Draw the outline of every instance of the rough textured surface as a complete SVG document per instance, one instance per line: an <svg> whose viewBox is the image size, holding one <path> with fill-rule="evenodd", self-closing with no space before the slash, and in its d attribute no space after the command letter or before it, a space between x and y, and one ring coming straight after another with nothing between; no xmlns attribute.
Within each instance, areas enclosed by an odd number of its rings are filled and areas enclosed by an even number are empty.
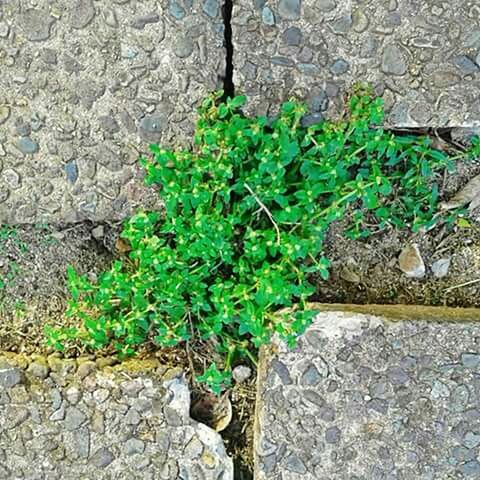
<svg viewBox="0 0 480 480"><path fill-rule="evenodd" d="M233 466L225 451L221 437L209 428L192 420L189 415L190 399L188 388L182 376L170 375L169 379L155 371L139 374L155 365L140 361L132 371L125 367L108 367L98 372L102 360L77 362L73 360L64 361L54 357L26 361L17 356L15 360L0 358L0 479L100 479L233 480Z"/></svg>
<svg viewBox="0 0 480 480"><path fill-rule="evenodd" d="M264 353L260 368L255 454L258 479L347 480L471 479L480 477L480 346L480 324L414 321L390 323L374 316L331 312L320 314L294 350L289 352L284 344L278 344L275 353Z"/></svg>
<svg viewBox="0 0 480 480"><path fill-rule="evenodd" d="M221 85L219 79L224 73L223 23L219 0L178 1L174 0L73 0L66 2L43 0L8 0L0 2L0 191L0 222L19 223L112 219L126 216L137 203L147 201L148 195L139 179L138 155L152 142L172 143L190 140L194 124L196 107L203 96Z"/></svg>
<svg viewBox="0 0 480 480"><path fill-rule="evenodd" d="M373 81L379 94L383 93L389 113L386 121L395 126L468 126L480 124L480 32L479 25L480 7L477 1L459 0L452 2L397 0L376 1L372 0L240 0L234 3L233 20L234 64L235 87L252 98L249 108L252 113L272 113L277 105L292 95L308 100L315 113L337 113L342 107L342 97L353 81Z"/></svg>

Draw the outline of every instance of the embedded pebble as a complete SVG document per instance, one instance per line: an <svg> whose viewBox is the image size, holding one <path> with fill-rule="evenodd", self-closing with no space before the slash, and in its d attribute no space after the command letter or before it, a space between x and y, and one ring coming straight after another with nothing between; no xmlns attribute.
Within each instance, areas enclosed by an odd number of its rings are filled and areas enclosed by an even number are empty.
<svg viewBox="0 0 480 480"><path fill-rule="evenodd" d="M235 367L232 372L232 375L234 379L237 383L243 383L250 378L251 374L251 370L248 366L242 365L238 365L240 366Z"/></svg>
<svg viewBox="0 0 480 480"><path fill-rule="evenodd" d="M264 24L269 26L273 26L275 23L275 19L274 14L270 8L268 7L264 7L262 11L262 19Z"/></svg>
<svg viewBox="0 0 480 480"><path fill-rule="evenodd" d="M22 153L27 154L34 154L39 151L39 146L37 142L31 139L30 137L26 136L18 140L17 145L17 146Z"/></svg>
<svg viewBox="0 0 480 480"><path fill-rule="evenodd" d="M441 278L445 277L448 273L450 267L451 259L449 258L443 258L434 262L431 267L433 274L436 278Z"/></svg>
<svg viewBox="0 0 480 480"><path fill-rule="evenodd" d="M278 7L278 12L281 17L286 20L297 20L300 18L301 4L301 0L279 0Z"/></svg>

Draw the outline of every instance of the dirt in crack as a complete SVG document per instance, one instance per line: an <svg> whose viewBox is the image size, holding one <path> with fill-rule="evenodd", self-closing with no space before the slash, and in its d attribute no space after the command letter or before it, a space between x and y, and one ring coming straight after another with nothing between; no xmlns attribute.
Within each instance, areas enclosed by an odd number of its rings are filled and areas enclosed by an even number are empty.
<svg viewBox="0 0 480 480"><path fill-rule="evenodd" d="M224 45L226 52L226 56L225 75L223 79L223 86L225 98L233 97L235 93L233 78L233 53L232 30L231 20L232 18L233 0L225 0L225 1L222 7L222 14L224 22Z"/></svg>

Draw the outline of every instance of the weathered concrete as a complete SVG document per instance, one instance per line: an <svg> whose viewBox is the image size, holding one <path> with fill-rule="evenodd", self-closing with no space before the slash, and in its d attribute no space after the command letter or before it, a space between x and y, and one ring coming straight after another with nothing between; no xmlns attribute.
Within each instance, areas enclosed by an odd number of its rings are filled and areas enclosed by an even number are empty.
<svg viewBox="0 0 480 480"><path fill-rule="evenodd" d="M219 0L196 0L192 2L178 0L71 0L64 2L45 0L8 0L0 3L0 223L24 223L113 219L124 217L139 203L146 204L149 199L140 179L139 153L146 150L150 142L172 143L191 141L197 105L206 94L220 87L225 68L224 29Z"/></svg>
<svg viewBox="0 0 480 480"><path fill-rule="evenodd" d="M386 121L393 126L432 126L439 127L480 125L480 32L479 25L480 7L476 1L460 0L452 2L396 0L239 0L234 3L233 20L234 64L234 80L237 89L250 98L249 111L259 113L273 113L278 104L293 95L308 100L313 112L333 114L342 110L342 99L353 81L373 82L379 94L383 93L389 113Z"/></svg>
<svg viewBox="0 0 480 480"><path fill-rule="evenodd" d="M55 358L27 360L18 356L10 359L0 357L0 478L28 480L52 479L85 480L129 479L155 480L160 479L233 480L233 467L231 459L227 455L220 435L208 427L192 420L189 415L190 399L188 388L182 375L166 373L153 362L129 362L123 365L99 369L108 359L80 362Z"/></svg>
<svg viewBox="0 0 480 480"><path fill-rule="evenodd" d="M425 319L419 309L411 319L393 322L369 314L328 312L320 314L292 352L282 343L277 343L272 350L263 352L259 372L259 392L257 409L255 450L257 479L309 480L466 479L480 478L480 323L459 320L479 318L480 312L470 309L467 316L457 316L454 309L436 309L436 316L427 308Z"/></svg>

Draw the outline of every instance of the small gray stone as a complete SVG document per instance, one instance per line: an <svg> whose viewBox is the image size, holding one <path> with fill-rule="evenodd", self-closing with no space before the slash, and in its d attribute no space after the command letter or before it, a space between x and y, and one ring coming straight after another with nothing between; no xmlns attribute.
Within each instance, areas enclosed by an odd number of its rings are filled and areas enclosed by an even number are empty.
<svg viewBox="0 0 480 480"><path fill-rule="evenodd" d="M51 406L53 410L55 410L59 409L62 403L63 399L62 400L62 395L59 389L56 388L52 390L51 389L50 394L52 404Z"/></svg>
<svg viewBox="0 0 480 480"><path fill-rule="evenodd" d="M47 40L50 36L50 31L55 19L49 15L46 11L37 9L27 9L19 18L19 25L27 39L31 41L36 42Z"/></svg>
<svg viewBox="0 0 480 480"><path fill-rule="evenodd" d="M265 6L262 11L262 20L265 25L271 26L275 25L275 19L273 11L267 6Z"/></svg>
<svg viewBox="0 0 480 480"><path fill-rule="evenodd" d="M304 372L302 375L301 380L301 384L305 386L315 386L321 381L322 377L319 372L315 365L311 364Z"/></svg>
<svg viewBox="0 0 480 480"><path fill-rule="evenodd" d="M0 22L0 37L2 38L6 38L8 35L10 30L8 25L4 22Z"/></svg>
<svg viewBox="0 0 480 480"><path fill-rule="evenodd" d="M70 18L70 22L73 28L78 29L82 29L89 25L95 16L95 9L92 0L76 0L71 2Z"/></svg>
<svg viewBox="0 0 480 480"><path fill-rule="evenodd" d="M367 407L379 413L384 415L388 413L388 408L389 408L387 400L375 398L368 402Z"/></svg>
<svg viewBox="0 0 480 480"><path fill-rule="evenodd" d="M67 399L70 404L74 405L78 403L82 397L82 393L78 387L74 385L73 385L66 390L65 394L65 398Z"/></svg>
<svg viewBox="0 0 480 480"><path fill-rule="evenodd" d="M251 370L248 366L242 365L238 365L240 366L235 367L232 372L233 379L238 383L244 383L251 375Z"/></svg>
<svg viewBox="0 0 480 480"><path fill-rule="evenodd" d="M304 398L318 407L323 407L325 403L324 399L320 394L313 390L305 390L303 393Z"/></svg>
<svg viewBox="0 0 480 480"><path fill-rule="evenodd" d="M319 418L324 421L326 422L330 422L334 421L336 416L334 407L329 406L325 406L320 408L319 413Z"/></svg>
<svg viewBox="0 0 480 480"><path fill-rule="evenodd" d="M125 423L128 425L137 425L141 422L141 418L137 410L131 408L125 417Z"/></svg>
<svg viewBox="0 0 480 480"><path fill-rule="evenodd" d="M337 34L344 34L348 33L352 26L353 22L351 14L347 14L340 17L334 21L331 25L332 30Z"/></svg>
<svg viewBox="0 0 480 480"><path fill-rule="evenodd" d="M445 277L448 273L449 267L450 267L451 259L443 258L438 260L433 263L431 268L432 268L433 275L437 278L441 278Z"/></svg>
<svg viewBox="0 0 480 480"><path fill-rule="evenodd" d="M102 413L98 411L95 411L92 417L91 424L91 426L92 430L100 435L104 433L105 432L104 417Z"/></svg>
<svg viewBox="0 0 480 480"><path fill-rule="evenodd" d="M329 12L335 9L337 5L336 4L335 0L316 0L315 5L320 11L325 12Z"/></svg>
<svg viewBox="0 0 480 480"><path fill-rule="evenodd" d="M453 448L452 452L451 452L453 457L459 462L466 462L472 460L474 460L476 456L474 451L473 451L462 446L457 446Z"/></svg>
<svg viewBox="0 0 480 480"><path fill-rule="evenodd" d="M26 136L27 137L23 137L17 141L17 146L20 151L25 154L34 154L39 151L39 146L37 142L31 139L30 137Z"/></svg>
<svg viewBox="0 0 480 480"><path fill-rule="evenodd" d="M480 463L476 460L472 460L462 465L461 470L464 475L468 477L477 478L479 478L480 474Z"/></svg>
<svg viewBox="0 0 480 480"><path fill-rule="evenodd" d="M475 448L480 445L480 434L469 431L465 435L463 439L463 445L469 449L471 449Z"/></svg>
<svg viewBox="0 0 480 480"><path fill-rule="evenodd" d="M397 46L393 44L388 44L384 49L382 57L382 62L381 67L383 72L387 74L398 76L404 75L407 70L407 65L402 50Z"/></svg>
<svg viewBox="0 0 480 480"><path fill-rule="evenodd" d="M95 467L100 468L105 468L112 463L115 457L111 451L105 447L102 447L93 454L90 461Z"/></svg>
<svg viewBox="0 0 480 480"><path fill-rule="evenodd" d="M467 352L461 354L461 361L463 366L467 368L478 368L480 365L480 354Z"/></svg>
<svg viewBox="0 0 480 480"><path fill-rule="evenodd" d="M66 414L65 408L66 407L62 406L61 407L57 409L50 415L49 420L52 421L61 421L65 419L65 412Z"/></svg>
<svg viewBox="0 0 480 480"><path fill-rule="evenodd" d="M144 386L141 379L139 378L135 378L135 379L122 382L120 386L123 393L128 396L128 397L133 398L137 397L139 393L143 390Z"/></svg>
<svg viewBox="0 0 480 480"><path fill-rule="evenodd" d="M99 225L97 226L91 230L92 237L97 240L101 240L104 238L105 234L105 230L103 225Z"/></svg>
<svg viewBox="0 0 480 480"><path fill-rule="evenodd" d="M202 9L205 14L212 18L216 18L218 14L219 10L218 0L204 0Z"/></svg>
<svg viewBox="0 0 480 480"><path fill-rule="evenodd" d="M151 13L143 16L138 17L131 22L131 26L136 29L144 29L147 24L149 24L156 23L160 21L160 18L158 14L154 12Z"/></svg>
<svg viewBox="0 0 480 480"><path fill-rule="evenodd" d="M272 363L272 368L273 370L278 376L284 385L288 385L292 384L292 380L289 372L288 369L284 363L276 359L274 359Z"/></svg>
<svg viewBox="0 0 480 480"><path fill-rule="evenodd" d="M286 20L297 20L300 18L301 6L301 0L280 0L278 6L278 12L281 17Z"/></svg>
<svg viewBox="0 0 480 480"><path fill-rule="evenodd" d="M349 68L349 63L343 59L338 59L331 65L330 69L331 73L335 75L341 75L347 72Z"/></svg>
<svg viewBox="0 0 480 480"><path fill-rule="evenodd" d="M276 56L271 58L271 62L272 64L286 67L293 67L294 65L293 61L285 57L282 57Z"/></svg>
<svg viewBox="0 0 480 480"><path fill-rule="evenodd" d="M103 13L104 20L107 25L113 28L117 28L118 26L118 22L115 10L110 8L107 8Z"/></svg>
<svg viewBox="0 0 480 480"><path fill-rule="evenodd" d="M15 130L17 135L21 137L27 137L29 136L31 132L31 128L30 124L22 120L18 120L15 125Z"/></svg>
<svg viewBox="0 0 480 480"><path fill-rule="evenodd" d="M410 379L410 378L405 371L401 368L397 366L393 366L395 367L391 367L388 371L388 377L390 381L393 385L404 385L408 383Z"/></svg>
<svg viewBox="0 0 480 480"><path fill-rule="evenodd" d="M168 9L170 14L176 19L179 20L183 19L185 17L186 13L184 9L177 0L170 0Z"/></svg>
<svg viewBox="0 0 480 480"><path fill-rule="evenodd" d="M66 412L64 423L66 430L72 431L80 427L87 418L85 414L80 410L76 407L69 407Z"/></svg>
<svg viewBox="0 0 480 480"><path fill-rule="evenodd" d="M465 75L469 75L477 73L480 71L480 66L473 60L469 57L465 55L461 55L454 58L453 61L456 67Z"/></svg>
<svg viewBox="0 0 480 480"><path fill-rule="evenodd" d="M41 379L45 379L48 375L49 374L49 370L48 366L42 363L38 362L32 362L29 366L27 370L27 372L36 377Z"/></svg>
<svg viewBox="0 0 480 480"><path fill-rule="evenodd" d="M447 385L442 382L438 380L434 380L431 391L431 396L433 399L446 398L450 395L450 391Z"/></svg>
<svg viewBox="0 0 480 480"><path fill-rule="evenodd" d="M466 385L458 385L451 394L450 399L449 409L454 412L460 412L465 411L469 401L469 396L470 396L468 388Z"/></svg>
<svg viewBox="0 0 480 480"><path fill-rule="evenodd" d="M194 47L193 41L190 37L183 35L185 36L179 36L176 40L173 47L174 52L176 56L183 59L188 57L192 54Z"/></svg>
<svg viewBox="0 0 480 480"><path fill-rule="evenodd" d="M322 113L316 112L308 115L304 115L301 120L301 124L303 128L307 128L313 125L320 124L323 120L324 122L324 117Z"/></svg>
<svg viewBox="0 0 480 480"><path fill-rule="evenodd" d="M285 464L287 469L288 470L292 472L300 474L304 474L308 472L305 465L302 461L296 454L293 453L289 455L289 456L286 460Z"/></svg>
<svg viewBox="0 0 480 480"><path fill-rule="evenodd" d="M104 402L109 398L110 394L109 390L102 388L98 389L93 392L93 397L96 402L100 404Z"/></svg>
<svg viewBox="0 0 480 480"><path fill-rule="evenodd" d="M134 47L122 44L121 46L120 53L122 58L131 59L129 60L136 58L139 52Z"/></svg>
<svg viewBox="0 0 480 480"><path fill-rule="evenodd" d="M318 66L314 64L308 63L299 63L297 66L298 70L304 74L310 76L315 76L319 74L320 70Z"/></svg>
<svg viewBox="0 0 480 480"><path fill-rule="evenodd" d="M177 410L174 409L168 406L166 406L163 411L167 425L175 427L180 427L183 423L183 421Z"/></svg>
<svg viewBox="0 0 480 480"><path fill-rule="evenodd" d="M84 427L74 432L73 435L74 440L76 449L76 454L81 458L88 458L90 451L90 433L88 429Z"/></svg>
<svg viewBox="0 0 480 480"><path fill-rule="evenodd" d="M161 133L165 127L163 118L156 116L146 116L141 120L140 125L140 132L141 136L147 140L153 141L161 139Z"/></svg>
<svg viewBox="0 0 480 480"><path fill-rule="evenodd" d="M145 445L143 441L136 438L131 438L125 442L125 454L128 455L141 454L143 453L145 449Z"/></svg>
<svg viewBox="0 0 480 480"><path fill-rule="evenodd" d="M10 116L10 107L9 107L6 105L0 105L0 125L1 125L7 121Z"/></svg>
<svg viewBox="0 0 480 480"><path fill-rule="evenodd" d="M71 161L64 165L64 169L68 180L71 184L73 184L77 181L78 177L78 169L75 161L71 160L73 161Z"/></svg>
<svg viewBox="0 0 480 480"><path fill-rule="evenodd" d="M204 450L204 447L202 443L198 438L197 436L194 436L189 442L186 447L184 452L187 457L187 458L194 459L199 458L202 454Z"/></svg>
<svg viewBox="0 0 480 480"><path fill-rule="evenodd" d="M283 33L283 39L286 44L290 46L299 46L302 42L303 36L301 30L297 27L288 27Z"/></svg>
<svg viewBox="0 0 480 480"><path fill-rule="evenodd" d="M24 376L23 371L15 367L11 367L0 365L0 386L3 388L11 388L15 386L24 382Z"/></svg>
<svg viewBox="0 0 480 480"><path fill-rule="evenodd" d="M117 122L112 116L108 115L106 116L102 116L98 118L98 121L101 128L105 131L110 134L113 134L119 132L120 128Z"/></svg>
<svg viewBox="0 0 480 480"><path fill-rule="evenodd" d="M325 430L325 441L330 444L336 444L340 442L341 436L341 432L339 428L335 426L331 427L330 427Z"/></svg>
<svg viewBox="0 0 480 480"><path fill-rule="evenodd" d="M77 375L80 379L84 379L86 377L96 370L96 366L95 362L91 361L86 361L81 363L78 367L77 371ZM92 233L93 235L93 231L92 229Z"/></svg>
<svg viewBox="0 0 480 480"><path fill-rule="evenodd" d="M13 429L24 423L30 416L29 410L23 407L12 407L8 412L5 419L5 427L8 429Z"/></svg>

